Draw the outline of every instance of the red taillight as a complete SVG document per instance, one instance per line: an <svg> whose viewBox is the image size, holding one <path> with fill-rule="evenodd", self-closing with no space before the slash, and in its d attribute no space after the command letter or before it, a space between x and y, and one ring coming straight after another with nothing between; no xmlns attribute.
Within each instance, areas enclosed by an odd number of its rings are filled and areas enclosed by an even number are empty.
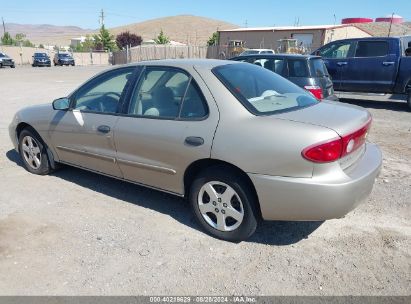
<svg viewBox="0 0 411 304"><path fill-rule="evenodd" d="M358 130L347 135L345 135L337 139L326 142L321 143L305 148L302 152L302 156L308 160L319 163L333 162L353 152L363 145L366 139L367 133L371 124L371 118L363 127Z"/></svg>
<svg viewBox="0 0 411 304"><path fill-rule="evenodd" d="M307 148L302 151L303 157L310 161L317 162L321 163L330 162L337 160L341 157L342 149L342 142L341 138L339 138L334 140L327 142L314 145Z"/></svg>
<svg viewBox="0 0 411 304"><path fill-rule="evenodd" d="M322 100L324 97L322 88L318 86L304 86L305 89L310 92L313 96L319 100Z"/></svg>

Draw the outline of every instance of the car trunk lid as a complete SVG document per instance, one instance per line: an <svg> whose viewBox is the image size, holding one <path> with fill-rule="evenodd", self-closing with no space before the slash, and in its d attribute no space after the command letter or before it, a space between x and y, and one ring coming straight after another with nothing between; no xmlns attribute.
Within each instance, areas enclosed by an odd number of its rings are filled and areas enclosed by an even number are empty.
<svg viewBox="0 0 411 304"><path fill-rule="evenodd" d="M341 137L343 146L341 156L338 161L343 169L350 167L360 158L364 151L365 146L364 144L371 120L371 116L369 112L361 107L330 101L324 101L313 106L305 108L295 111L276 115L277 118L285 119L297 122L325 127L333 130L337 133L335 138Z"/></svg>

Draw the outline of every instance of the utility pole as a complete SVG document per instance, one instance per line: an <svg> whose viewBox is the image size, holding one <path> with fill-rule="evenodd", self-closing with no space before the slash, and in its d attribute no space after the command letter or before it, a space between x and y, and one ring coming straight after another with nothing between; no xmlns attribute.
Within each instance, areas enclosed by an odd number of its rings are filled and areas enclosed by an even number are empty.
<svg viewBox="0 0 411 304"><path fill-rule="evenodd" d="M389 28L388 37L390 37L392 25L394 16L394 12L393 12L391 17L390 24Z"/></svg>
<svg viewBox="0 0 411 304"><path fill-rule="evenodd" d="M6 31L4 19L2 16L3 31L4 31L3 35L4 35Z"/></svg>
<svg viewBox="0 0 411 304"><path fill-rule="evenodd" d="M99 18L99 21L101 26L104 26L104 11L102 8L101 11Z"/></svg>

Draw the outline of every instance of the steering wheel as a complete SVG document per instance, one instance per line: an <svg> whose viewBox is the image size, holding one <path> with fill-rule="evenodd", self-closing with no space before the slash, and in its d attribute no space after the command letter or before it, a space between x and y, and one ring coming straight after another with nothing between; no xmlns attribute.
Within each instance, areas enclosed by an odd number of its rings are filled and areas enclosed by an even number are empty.
<svg viewBox="0 0 411 304"><path fill-rule="evenodd" d="M113 95L119 98L120 100L121 95L120 93L114 92L108 92L102 95L104 96L101 97L107 97L105 96Z"/></svg>
<svg viewBox="0 0 411 304"><path fill-rule="evenodd" d="M121 96L121 94L116 92L107 92L100 97L99 107L101 112L105 112L106 110L107 105L105 104L106 98L107 97L109 97L112 101L109 102L112 103L117 109L118 102Z"/></svg>

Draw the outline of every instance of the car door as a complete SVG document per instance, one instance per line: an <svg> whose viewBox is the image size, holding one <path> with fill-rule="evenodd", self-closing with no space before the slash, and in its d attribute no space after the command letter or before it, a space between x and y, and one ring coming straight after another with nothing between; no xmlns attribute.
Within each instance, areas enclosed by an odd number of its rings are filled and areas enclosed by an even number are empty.
<svg viewBox="0 0 411 304"><path fill-rule="evenodd" d="M347 66L349 65L350 61L353 56L355 51L355 47L356 43L350 40L344 40L331 43L326 45L315 53L322 57L326 66L330 76L332 79L335 90L339 90L344 91L348 90L350 83L350 76L347 72Z"/></svg>
<svg viewBox="0 0 411 304"><path fill-rule="evenodd" d="M92 79L77 90L70 98L70 109L66 111L57 111L51 121L49 131L49 135L54 145L60 161L77 166L118 177L122 177L121 172L115 160L115 146L113 138L113 130L118 118L118 108L121 102L128 83L133 74L136 69L135 67L127 67L108 71Z"/></svg>
<svg viewBox="0 0 411 304"><path fill-rule="evenodd" d="M354 58L350 59L346 67L350 80L347 84L347 90L357 92L368 92L383 93L391 91L395 83L395 79L397 74L399 54L395 54L395 52L390 51L390 42L393 43L393 40L358 40Z"/></svg>
<svg viewBox="0 0 411 304"><path fill-rule="evenodd" d="M170 67L150 66L143 71L130 96L128 105L125 110L125 116L121 117L115 127L115 143L117 150L117 161L125 179L178 194L184 194L183 186L184 172L189 165L199 159L206 159L210 157L213 136L219 119L217 107L206 85L194 69L187 71Z"/></svg>

